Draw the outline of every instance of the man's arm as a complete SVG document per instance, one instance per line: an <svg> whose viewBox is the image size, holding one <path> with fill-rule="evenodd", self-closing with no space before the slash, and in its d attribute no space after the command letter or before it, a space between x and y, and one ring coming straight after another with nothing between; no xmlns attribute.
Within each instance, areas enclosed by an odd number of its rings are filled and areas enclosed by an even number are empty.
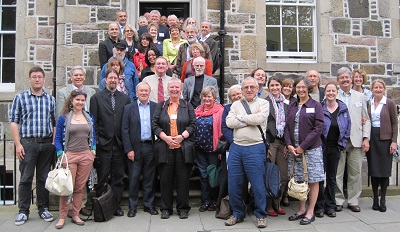
<svg viewBox="0 0 400 232"><path fill-rule="evenodd" d="M20 161L24 159L25 152L20 140L19 128L17 127L19 126L18 123L14 122L11 122L10 125L10 129L13 140L16 147L16 155L17 157Z"/></svg>
<svg viewBox="0 0 400 232"><path fill-rule="evenodd" d="M259 107L258 111L252 114L247 114L242 116L243 122L244 122L249 125L260 125L267 122L267 120L269 113L269 102L265 100L266 101L260 104L259 103Z"/></svg>
<svg viewBox="0 0 400 232"><path fill-rule="evenodd" d="M364 95L362 95L362 118L367 120L365 122L362 126L362 140L363 138L362 147L363 151L366 152L368 151L370 146L369 144L371 127L371 122L368 113L367 107L367 103L364 97Z"/></svg>

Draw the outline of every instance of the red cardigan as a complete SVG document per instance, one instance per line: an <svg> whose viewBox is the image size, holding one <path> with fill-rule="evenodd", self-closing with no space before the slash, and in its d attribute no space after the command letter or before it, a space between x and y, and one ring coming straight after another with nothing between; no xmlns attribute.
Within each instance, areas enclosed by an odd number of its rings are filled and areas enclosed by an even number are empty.
<svg viewBox="0 0 400 232"><path fill-rule="evenodd" d="M190 64L192 67L192 74L194 77L194 66L192 64L193 59L186 61L182 67L181 77L180 77L183 84L184 81L189 75L186 74L187 66ZM212 76L212 64L210 60L209 59L205 59L205 75Z"/></svg>

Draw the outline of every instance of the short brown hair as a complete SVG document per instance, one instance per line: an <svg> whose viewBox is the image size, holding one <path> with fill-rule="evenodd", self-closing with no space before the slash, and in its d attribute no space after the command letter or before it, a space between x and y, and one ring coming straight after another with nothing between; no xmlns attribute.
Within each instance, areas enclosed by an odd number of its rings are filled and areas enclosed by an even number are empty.
<svg viewBox="0 0 400 232"><path fill-rule="evenodd" d="M361 69L355 69L354 71L353 69L352 75L352 79L354 82L354 77L356 73L359 73L363 78L363 84L365 84L368 80L367 74L365 70Z"/></svg>
<svg viewBox="0 0 400 232"><path fill-rule="evenodd" d="M29 78L33 72L41 72L45 78L45 73L43 69L44 68L42 68L38 66L36 66L32 67L29 71Z"/></svg>
<svg viewBox="0 0 400 232"><path fill-rule="evenodd" d="M120 66L120 70L118 75L122 75L124 72L125 66L123 60L115 57L111 57L107 63L106 69L111 69L113 64L118 64Z"/></svg>

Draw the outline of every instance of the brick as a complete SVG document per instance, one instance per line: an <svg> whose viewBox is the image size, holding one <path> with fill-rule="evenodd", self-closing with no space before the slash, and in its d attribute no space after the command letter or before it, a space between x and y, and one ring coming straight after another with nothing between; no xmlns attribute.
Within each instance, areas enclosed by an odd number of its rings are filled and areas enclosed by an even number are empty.
<svg viewBox="0 0 400 232"><path fill-rule="evenodd" d="M358 62L365 63L369 62L369 49L364 47L347 47L346 50L347 58L346 56L346 61L349 62Z"/></svg>
<svg viewBox="0 0 400 232"><path fill-rule="evenodd" d="M97 32L74 32L72 36L72 43L83 44L97 44L99 43L98 40Z"/></svg>
<svg viewBox="0 0 400 232"><path fill-rule="evenodd" d="M348 19L337 18L332 20L332 29L334 33L346 34L350 34L350 29L351 23L349 19Z"/></svg>
<svg viewBox="0 0 400 232"><path fill-rule="evenodd" d="M361 65L361 67L360 68L366 71L367 74L371 74L384 75L385 73L385 65L380 65L376 64L378 65Z"/></svg>
<svg viewBox="0 0 400 232"><path fill-rule="evenodd" d="M349 10L349 14L351 18L368 18L369 16L369 2L370 1L366 0L350 1L352 0L348 1Z"/></svg>
<svg viewBox="0 0 400 232"><path fill-rule="evenodd" d="M376 39L374 38L365 38L359 37L345 36L339 35L338 38L338 43L341 44L359 45L371 46L375 46L376 44Z"/></svg>
<svg viewBox="0 0 400 232"><path fill-rule="evenodd" d="M374 36L383 36L383 31L382 22L380 21L363 21L362 24L362 33L363 35Z"/></svg>
<svg viewBox="0 0 400 232"><path fill-rule="evenodd" d="M254 60L255 57L257 57L257 49L258 51L257 45L253 42L257 40L256 36L241 36L240 41L241 59L246 60Z"/></svg>
<svg viewBox="0 0 400 232"><path fill-rule="evenodd" d="M212 0L208 0L208 2L207 6L209 10L220 10L220 1ZM230 5L231 1L229 0L224 0L225 4L224 5L225 11L229 11L231 8L231 3Z"/></svg>
<svg viewBox="0 0 400 232"><path fill-rule="evenodd" d="M229 14L227 20L228 23L231 24L249 24L250 16L249 14Z"/></svg>
<svg viewBox="0 0 400 232"><path fill-rule="evenodd" d="M54 28L50 27L39 27L38 30L38 38L47 39L53 39L54 37Z"/></svg>
<svg viewBox="0 0 400 232"><path fill-rule="evenodd" d="M41 46L36 48L36 60L41 61L51 61L52 59L52 47L45 46Z"/></svg>

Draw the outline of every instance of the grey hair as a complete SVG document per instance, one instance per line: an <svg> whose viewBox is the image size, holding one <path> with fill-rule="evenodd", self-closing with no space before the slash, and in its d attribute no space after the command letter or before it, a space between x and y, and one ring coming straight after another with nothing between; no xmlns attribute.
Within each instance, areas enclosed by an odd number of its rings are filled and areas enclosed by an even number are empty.
<svg viewBox="0 0 400 232"><path fill-rule="evenodd" d="M244 86L244 82L249 81L249 80L254 82L258 88L259 86L259 85L256 79L250 76L246 77L243 81L241 85L242 89Z"/></svg>
<svg viewBox="0 0 400 232"><path fill-rule="evenodd" d="M207 20L200 23L208 23L210 28L212 28L212 25L210 21Z"/></svg>
<svg viewBox="0 0 400 232"><path fill-rule="evenodd" d="M208 94L211 93L215 100L217 97L217 91L215 87L213 86L207 86L203 88L200 94L200 97L203 97Z"/></svg>
<svg viewBox="0 0 400 232"><path fill-rule="evenodd" d="M69 72L70 76L73 76L75 70L82 70L84 76L85 74L86 76L86 71L84 67L82 66L76 66L72 67L72 68Z"/></svg>
<svg viewBox="0 0 400 232"><path fill-rule="evenodd" d="M177 22L178 20L179 22L179 20L176 15L172 14L171 16L170 14L167 18L168 21L170 18L175 18Z"/></svg>
<svg viewBox="0 0 400 232"><path fill-rule="evenodd" d="M168 85L167 85L169 89L171 83L180 83L181 84L181 88L183 91L183 84L181 80L182 79L180 79L176 77L172 77L168 82Z"/></svg>
<svg viewBox="0 0 400 232"><path fill-rule="evenodd" d="M345 73L349 74L350 78L352 75L352 74L351 70L347 67L342 67L338 69L337 72L337 76L338 78L341 74Z"/></svg>
<svg viewBox="0 0 400 232"><path fill-rule="evenodd" d="M138 18L138 22L142 20L144 20L148 22L147 18L145 16L141 16Z"/></svg>
<svg viewBox="0 0 400 232"><path fill-rule="evenodd" d="M150 93L151 91L151 86L146 82L139 82L136 87L136 95L138 92L138 87L142 85L147 85L149 87Z"/></svg>
<svg viewBox="0 0 400 232"><path fill-rule="evenodd" d="M124 12L122 13L128 13L124 10L119 10L116 12L116 16L118 16L118 13Z"/></svg>
<svg viewBox="0 0 400 232"><path fill-rule="evenodd" d="M241 85L237 84L235 84L228 88L227 93L228 98L228 102L231 103L231 92L236 89L242 90L241 89Z"/></svg>
<svg viewBox="0 0 400 232"><path fill-rule="evenodd" d="M187 29L193 29L197 34L199 32L198 28L195 26L190 24L186 26L185 31L185 33Z"/></svg>
<svg viewBox="0 0 400 232"><path fill-rule="evenodd" d="M159 11L157 10L153 10L150 12L150 16L152 14L156 14L161 17L161 15Z"/></svg>

